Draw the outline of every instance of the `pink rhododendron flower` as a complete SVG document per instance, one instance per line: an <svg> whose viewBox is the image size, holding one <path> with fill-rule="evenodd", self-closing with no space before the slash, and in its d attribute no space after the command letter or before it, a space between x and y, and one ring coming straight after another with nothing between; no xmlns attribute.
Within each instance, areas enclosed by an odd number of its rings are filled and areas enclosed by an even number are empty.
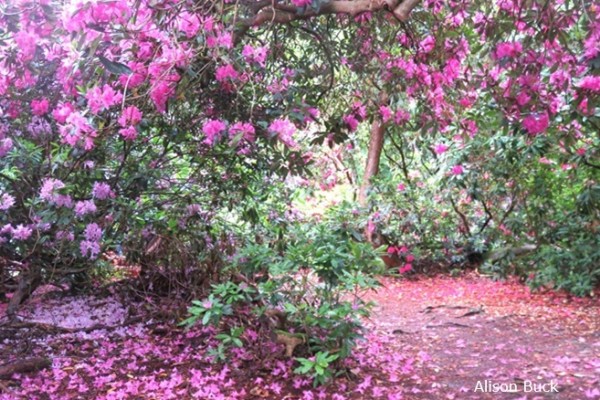
<svg viewBox="0 0 600 400"><path fill-rule="evenodd" d="M21 55L21 59L25 62L32 60L35 55L38 39L37 35L35 33L20 31L13 35L14 40L18 47L20 51Z"/></svg>
<svg viewBox="0 0 600 400"><path fill-rule="evenodd" d="M137 107L132 105L125 108L122 113L118 120L119 125L124 128L130 125L136 125L141 121L142 117L142 113Z"/></svg>
<svg viewBox="0 0 600 400"><path fill-rule="evenodd" d="M403 183L399 183L401 184L398 184L397 189L399 191L403 191L407 188L406 187Z"/></svg>
<svg viewBox="0 0 600 400"><path fill-rule="evenodd" d="M87 257L91 259L95 259L98 255L100 252L100 246L98 242L89 241L85 240L87 241L81 241L80 244L80 249L82 256Z"/></svg>
<svg viewBox="0 0 600 400"><path fill-rule="evenodd" d="M130 127L119 129L119 133L123 138L124 139L128 141L132 141L136 139L138 134L137 129L133 126L128 126Z"/></svg>
<svg viewBox="0 0 600 400"><path fill-rule="evenodd" d="M217 68L215 77L217 81L222 82L226 80L236 80L239 76L238 72L237 72L231 64L227 64Z"/></svg>
<svg viewBox="0 0 600 400"><path fill-rule="evenodd" d="M401 110L397 110L394 116L394 122L399 125L403 123L408 122L410 119L410 114L405 110L399 109Z"/></svg>
<svg viewBox="0 0 600 400"><path fill-rule="evenodd" d="M444 144L436 144L434 148L434 152L438 155L440 155L446 152L448 148L448 146Z"/></svg>
<svg viewBox="0 0 600 400"><path fill-rule="evenodd" d="M81 217L87 214L93 213L97 211L97 208L93 200L86 200L84 201L79 201L75 203L75 214L79 217Z"/></svg>
<svg viewBox="0 0 600 400"><path fill-rule="evenodd" d="M96 114L103 110L107 109L118 103L122 100L122 94L117 92L110 86L110 85L106 84L101 88L97 86L91 89L87 92L85 97L88 101L88 105L92 113Z"/></svg>
<svg viewBox="0 0 600 400"><path fill-rule="evenodd" d="M42 186L40 190L40 197L44 200L49 201L53 201L55 196L54 192L61 189L65 187L64 183L58 179L50 178L46 178L43 182Z"/></svg>
<svg viewBox="0 0 600 400"><path fill-rule="evenodd" d="M115 195L111 188L109 184L101 182L95 182L92 189L92 196L97 199L100 200L104 200L109 198L113 198L116 196Z"/></svg>
<svg viewBox="0 0 600 400"><path fill-rule="evenodd" d="M217 38L216 43L218 46L223 48L230 49L233 47L233 37L231 33L229 32L224 31L219 34Z"/></svg>
<svg viewBox="0 0 600 400"><path fill-rule="evenodd" d="M523 106L527 104L531 99L531 95L530 97L526 92L522 91L517 95L516 99L517 103L519 106Z"/></svg>
<svg viewBox="0 0 600 400"><path fill-rule="evenodd" d="M312 0L292 0L292 3L297 7L311 6Z"/></svg>
<svg viewBox="0 0 600 400"><path fill-rule="evenodd" d="M422 49L424 53L428 53L432 51L435 47L436 42L435 37L434 37L430 35L424 39L420 42L420 46Z"/></svg>
<svg viewBox="0 0 600 400"><path fill-rule="evenodd" d="M35 99L31 101L31 109L33 114L39 116L41 116L45 114L49 111L49 103L48 99L44 98L40 99Z"/></svg>
<svg viewBox="0 0 600 400"><path fill-rule="evenodd" d="M179 15L179 29L186 34L187 37L190 38L194 37L198 32L200 28L200 21L197 15L185 11Z"/></svg>
<svg viewBox="0 0 600 400"><path fill-rule="evenodd" d="M217 120L209 120L203 124L202 130L205 136L203 143L211 146L215 144L215 142L219 137L222 132L226 130L226 125L223 121Z"/></svg>
<svg viewBox="0 0 600 400"><path fill-rule="evenodd" d="M85 232L84 232L86 240L91 241L98 241L100 240L102 235L102 231L98 224L94 223L91 223L86 226Z"/></svg>
<svg viewBox="0 0 600 400"><path fill-rule="evenodd" d="M74 147L83 140L84 149L89 150L93 147L93 138L97 136L96 132L91 126L86 118L78 112L73 112L67 117L65 125L60 126L59 130L63 143L66 143Z"/></svg>
<svg viewBox="0 0 600 400"><path fill-rule="evenodd" d="M12 238L16 240L27 240L32 234L32 229L28 227L21 224L18 225L18 226L12 229Z"/></svg>
<svg viewBox="0 0 600 400"><path fill-rule="evenodd" d="M61 207L72 208L73 206L73 202L71 197L72 196L59 194L55 196L53 201L57 207Z"/></svg>
<svg viewBox="0 0 600 400"><path fill-rule="evenodd" d="M5 211L9 209L14 205L15 201L14 197L12 196L7 193L3 193L0 197L0 210Z"/></svg>
<svg viewBox="0 0 600 400"><path fill-rule="evenodd" d="M254 47L248 44L243 47L242 54L246 62L255 62L264 67L268 51L267 47L263 46L259 47Z"/></svg>
<svg viewBox="0 0 600 400"><path fill-rule="evenodd" d="M383 122L385 123L389 121L392 117L392 113L389 107L385 106L381 106L379 109L380 114Z"/></svg>
<svg viewBox="0 0 600 400"><path fill-rule="evenodd" d="M528 133L532 135L536 135L545 132L549 125L549 119L548 114L544 112L545 113L541 113L531 114L524 118L522 124L525 129Z"/></svg>
<svg viewBox="0 0 600 400"><path fill-rule="evenodd" d="M351 114L343 117L343 121L351 132L357 131L356 130L359 124L358 120L354 117L355 116Z"/></svg>
<svg viewBox="0 0 600 400"><path fill-rule="evenodd" d="M596 76L595 75L591 76L587 76L580 80L577 86L582 89L588 90L596 92L600 92L600 76Z"/></svg>
<svg viewBox="0 0 600 400"><path fill-rule="evenodd" d="M73 232L67 231L57 231L55 235L56 240L61 240L72 241L74 240L74 236Z"/></svg>
<svg viewBox="0 0 600 400"><path fill-rule="evenodd" d="M405 265L399 268L399 272L402 274L403 274L412 270L412 265L410 263L406 263Z"/></svg>
<svg viewBox="0 0 600 400"><path fill-rule="evenodd" d="M294 141L293 136L296 131L296 126L287 119L278 119L274 121L270 124L268 130L277 135L278 139L285 145L288 147L296 147L297 143Z"/></svg>
<svg viewBox="0 0 600 400"><path fill-rule="evenodd" d="M497 59L508 58L513 58L518 56L522 51L522 46L520 42L504 42L498 44L495 51L495 55Z"/></svg>
<svg viewBox="0 0 600 400"><path fill-rule="evenodd" d="M173 87L167 82L163 80L155 82L150 92L150 96L155 106L159 112L165 112L168 99L173 95L174 91Z"/></svg>
<svg viewBox="0 0 600 400"><path fill-rule="evenodd" d="M464 173L464 169L462 165L456 165L452 167L451 172L454 175L460 175Z"/></svg>
<svg viewBox="0 0 600 400"><path fill-rule="evenodd" d="M415 258L412 254L407 254L405 258L408 263L412 263L413 262Z"/></svg>
<svg viewBox="0 0 600 400"><path fill-rule="evenodd" d="M64 124L71 113L74 112L75 108L71 103L63 103L55 108L52 113L52 115L56 121L60 124Z"/></svg>
<svg viewBox="0 0 600 400"><path fill-rule="evenodd" d="M3 138L5 139L0 139L0 157L2 157L6 155L13 147L13 142L11 138Z"/></svg>
<svg viewBox="0 0 600 400"><path fill-rule="evenodd" d="M241 134L244 141L251 143L255 141L255 127L250 123L235 122L237 123L233 124L229 130L229 136L232 141L236 136Z"/></svg>

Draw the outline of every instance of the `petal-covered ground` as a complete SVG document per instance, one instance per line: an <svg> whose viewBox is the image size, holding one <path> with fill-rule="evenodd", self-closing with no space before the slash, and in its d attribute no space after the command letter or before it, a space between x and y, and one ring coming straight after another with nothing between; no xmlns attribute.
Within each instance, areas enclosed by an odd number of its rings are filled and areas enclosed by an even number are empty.
<svg viewBox="0 0 600 400"><path fill-rule="evenodd" d="M313 388L311 380L293 374L292 361L284 359L282 347L259 341L260 333L249 329L244 335L246 348L234 350L227 364L213 364L207 351L217 343L211 329L194 329L187 331L144 313L142 304L133 304L113 295L77 297L49 296L32 300L20 312L25 322L16 326L0 325L0 364L37 355L52 359L52 366L36 373L16 375L0 381L0 399L394 399L600 399L600 303L594 298L581 300L554 294L531 294L527 288L516 282L495 282L473 276L458 278L425 278L414 281L384 280L384 288L367 296L378 303L372 318L368 321L369 333L348 365L349 372L327 387ZM501 389L517 388L517 393L490 393L494 384ZM545 393L532 391L555 388L558 393Z"/></svg>

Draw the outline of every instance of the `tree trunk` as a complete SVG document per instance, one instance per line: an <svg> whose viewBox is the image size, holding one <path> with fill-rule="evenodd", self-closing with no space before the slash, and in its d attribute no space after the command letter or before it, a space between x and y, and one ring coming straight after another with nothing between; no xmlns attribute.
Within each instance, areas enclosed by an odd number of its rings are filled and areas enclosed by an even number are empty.
<svg viewBox="0 0 600 400"><path fill-rule="evenodd" d="M26 300L41 283L41 276L39 271L34 267L28 271L21 272L20 280L17 289L11 298L6 313L10 318L14 318L21 303Z"/></svg>
<svg viewBox="0 0 600 400"><path fill-rule="evenodd" d="M367 203L367 197L370 186L371 179L378 174L381 155L383 147L384 141L385 128L379 117L375 117L372 124L371 128L368 151L366 165L361 186L359 190L358 201L361 206L365 206Z"/></svg>

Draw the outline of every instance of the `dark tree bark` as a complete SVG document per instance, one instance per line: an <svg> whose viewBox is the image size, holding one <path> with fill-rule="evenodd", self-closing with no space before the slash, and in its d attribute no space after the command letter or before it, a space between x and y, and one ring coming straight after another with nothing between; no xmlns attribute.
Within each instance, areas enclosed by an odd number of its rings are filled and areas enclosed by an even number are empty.
<svg viewBox="0 0 600 400"><path fill-rule="evenodd" d="M13 374L18 373L22 373L35 372L49 367L53 364L50 359L42 357L37 357L21 360L19 360L0 366L0 379L6 379L10 378Z"/></svg>
<svg viewBox="0 0 600 400"><path fill-rule="evenodd" d="M383 148L385 132L385 128L382 122L377 116L372 122L369 143L366 165L359 191L358 199L360 206L365 206L367 203L368 191L370 187L370 182L372 178L378 174L381 156Z"/></svg>
<svg viewBox="0 0 600 400"><path fill-rule="evenodd" d="M17 289L13 295L8 305L7 314L10 318L14 318L20 304L26 300L41 283L41 276L39 270L34 267L27 271L22 271Z"/></svg>

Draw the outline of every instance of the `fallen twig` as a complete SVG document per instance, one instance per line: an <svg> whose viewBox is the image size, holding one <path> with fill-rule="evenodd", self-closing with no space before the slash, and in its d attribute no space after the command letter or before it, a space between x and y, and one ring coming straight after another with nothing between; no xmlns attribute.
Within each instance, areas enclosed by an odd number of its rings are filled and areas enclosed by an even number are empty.
<svg viewBox="0 0 600 400"><path fill-rule="evenodd" d="M435 309L439 308L458 309L467 309L470 307L462 306L455 306L443 305L439 305L437 306L428 306L419 312L422 313L429 313Z"/></svg>
<svg viewBox="0 0 600 400"><path fill-rule="evenodd" d="M435 328L452 327L471 328L471 326L453 322L448 322L444 323L436 325L426 325L425 328Z"/></svg>
<svg viewBox="0 0 600 400"><path fill-rule="evenodd" d="M479 314L484 313L484 311L483 307L479 307L479 308L472 309L466 313L456 318L462 318Z"/></svg>

